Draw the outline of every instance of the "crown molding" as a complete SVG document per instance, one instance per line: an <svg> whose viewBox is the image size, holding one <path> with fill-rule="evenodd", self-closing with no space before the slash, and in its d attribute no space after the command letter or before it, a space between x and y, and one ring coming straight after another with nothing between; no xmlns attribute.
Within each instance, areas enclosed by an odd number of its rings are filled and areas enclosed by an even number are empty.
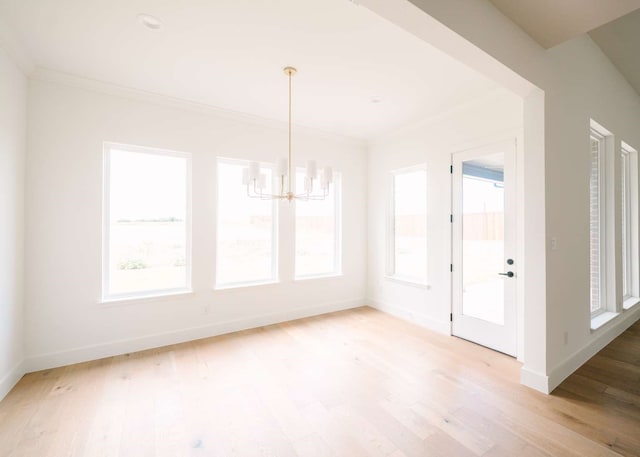
<svg viewBox="0 0 640 457"><path fill-rule="evenodd" d="M382 132L370 140L369 145L377 144L420 129L425 128L437 122L466 112L478 106L481 106L502 95L511 91L500 87L496 87L465 101L450 106L434 114L417 119L399 127ZM514 130L509 126L508 131Z"/></svg>
<svg viewBox="0 0 640 457"><path fill-rule="evenodd" d="M38 67L30 75L31 80L60 84L124 98L202 114L234 121L248 123L258 126L286 131L289 126L286 122L222 108L207 104L157 93L78 76L52 69ZM366 147L367 143L364 139L350 137L299 124L294 126L299 134L314 136L360 148Z"/></svg>
<svg viewBox="0 0 640 457"><path fill-rule="evenodd" d="M36 67L34 62L30 54L17 37L16 33L0 18L0 47L14 64L20 69L25 76L30 76L35 71Z"/></svg>

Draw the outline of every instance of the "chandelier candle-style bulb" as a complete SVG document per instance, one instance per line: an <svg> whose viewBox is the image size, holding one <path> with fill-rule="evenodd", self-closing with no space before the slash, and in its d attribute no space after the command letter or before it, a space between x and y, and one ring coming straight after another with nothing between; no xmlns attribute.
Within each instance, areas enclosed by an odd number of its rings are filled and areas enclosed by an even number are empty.
<svg viewBox="0 0 640 457"><path fill-rule="evenodd" d="M250 183L257 181L260 177L260 164L257 162L250 162L248 171L248 175Z"/></svg>
<svg viewBox="0 0 640 457"><path fill-rule="evenodd" d="M311 179L316 179L317 177L317 166L316 161L310 159L307 163L306 176Z"/></svg>
<svg viewBox="0 0 640 457"><path fill-rule="evenodd" d="M288 175L288 162L287 158L283 158L278 161L277 174L278 177L283 177Z"/></svg>
<svg viewBox="0 0 640 457"><path fill-rule="evenodd" d="M304 201L323 200L329 195L329 188L333 180L333 172L331 167L324 167L320 174L320 192L314 194L314 182L319 176L317 164L314 160L308 160L304 180L304 192L295 194L293 177L296 173L293 167L292 154L292 77L298 72L295 68L288 66L284 68L284 72L288 79L288 157L278 161L275 169L277 173L272 185L277 186L277 193L267 193L268 182L266 174L260 173L260 164L252 161L247 168L243 170L242 182L246 187L248 197L266 200L286 200L290 202L295 199Z"/></svg>
<svg viewBox="0 0 640 457"><path fill-rule="evenodd" d="M333 183L333 172L332 167L328 166L325 166L323 170L323 180L327 185Z"/></svg>

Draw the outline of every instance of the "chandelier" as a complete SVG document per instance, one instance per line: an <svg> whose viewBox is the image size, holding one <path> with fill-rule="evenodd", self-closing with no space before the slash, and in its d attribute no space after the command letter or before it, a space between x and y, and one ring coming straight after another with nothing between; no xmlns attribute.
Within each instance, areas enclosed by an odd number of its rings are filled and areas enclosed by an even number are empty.
<svg viewBox="0 0 640 457"><path fill-rule="evenodd" d="M247 189L247 195L252 198L257 198L265 200L286 200L290 202L295 199L304 201L315 200L323 200L328 196L330 185L333 181L333 172L331 167L325 167L319 171L315 160L308 160L304 180L304 191L300 193L295 193L292 184L292 113L291 81L297 70L292 67L288 66L284 68L284 72L288 77L288 158L281 159L278 163L276 181L279 188L279 193L267 193L267 175L260 172L260 162L251 162L248 167L243 170L243 183Z"/></svg>

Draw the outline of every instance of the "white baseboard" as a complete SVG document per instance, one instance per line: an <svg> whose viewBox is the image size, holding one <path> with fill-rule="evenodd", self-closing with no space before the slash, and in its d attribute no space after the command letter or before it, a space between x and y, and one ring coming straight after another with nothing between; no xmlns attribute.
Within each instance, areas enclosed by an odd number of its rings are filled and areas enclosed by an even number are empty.
<svg viewBox="0 0 640 457"><path fill-rule="evenodd" d="M10 392L17 383L24 375L26 373L25 369L25 365L24 361L21 361L3 377L0 380L0 401Z"/></svg>
<svg viewBox="0 0 640 457"><path fill-rule="evenodd" d="M39 355L28 357L25 362L24 369L28 372L43 370L78 363L175 344L240 331L333 312L364 306L365 300L359 299L302 308L256 316L245 319L241 319L146 336L138 338L129 339L82 347L66 351Z"/></svg>
<svg viewBox="0 0 640 457"><path fill-rule="evenodd" d="M397 306L370 299L366 301L371 307L418 325L442 334L451 335L451 327L449 321L440 321L424 315L414 313Z"/></svg>
<svg viewBox="0 0 640 457"><path fill-rule="evenodd" d="M640 304L631 309L622 313L623 314L594 333L598 333L598 337L581 349L577 351L555 367L550 371L548 384L548 392L551 392L569 376L598 352L601 350L622 333L640 318Z"/></svg>
<svg viewBox="0 0 640 457"><path fill-rule="evenodd" d="M549 386L549 377L546 375L529 369L525 366L523 366L520 373L521 375L521 384L543 393L546 394L550 393Z"/></svg>

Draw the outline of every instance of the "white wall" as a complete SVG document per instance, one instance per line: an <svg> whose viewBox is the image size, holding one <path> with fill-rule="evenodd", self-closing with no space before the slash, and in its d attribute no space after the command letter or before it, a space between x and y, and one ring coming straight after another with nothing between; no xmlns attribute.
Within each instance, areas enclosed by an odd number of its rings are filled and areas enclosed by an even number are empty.
<svg viewBox="0 0 640 457"><path fill-rule="evenodd" d="M448 334L450 330L451 295L450 252L451 175L449 169L452 153L471 147L489 144L507 138L515 139L522 130L522 99L505 90L500 90L462 106L454 109L442 115L402 129L377 140L371 144L369 154L369 184L377 191L369 195L369 297L373 306L413 321L432 329ZM389 173L393 170L420 164L427 164L427 217L428 287L423 287L398 281L386 277L388 212L390 196L390 184Z"/></svg>
<svg viewBox="0 0 640 457"><path fill-rule="evenodd" d="M618 320L594 332L590 332L589 297L589 211L588 188L589 166L588 161L589 127L590 117L613 132L619 149L619 141L623 140L635 148L640 148L640 98L591 39L584 35L548 51L548 65L555 70L545 90L547 95L546 123L547 137L546 165L545 169L547 193L546 209L548 238L555 237L558 241L558 250L548 252L547 271L547 320L548 370L551 384L557 384L621 331L640 317L640 306L623 314ZM563 339L564 332L568 333L569 343L565 345ZM618 256L618 277L621 271L621 264ZM619 222L619 207L614 220ZM616 237L619 243L619 223Z"/></svg>
<svg viewBox="0 0 640 457"><path fill-rule="evenodd" d="M379 0L363 0L363 4L404 28L515 91L525 99L524 111L525 167L527 209L533 217L524 222L529 233L527 246L532 252L526 275L537 278L538 290L529 286L525 314L525 333L534 337L525 346L524 382L541 390L551 390L576 368L640 317L640 306L627 312L596 332L590 332L589 300L588 233L588 159L589 118L593 118L623 140L637 148L640 143L640 99L611 63L586 34L546 51L485 0ZM524 80L530 81L544 91L544 104L535 89ZM551 251L547 239L558 238L558 250ZM568 343L564 343L564 332L568 334ZM544 107L544 121L540 116Z"/></svg>
<svg viewBox="0 0 640 457"><path fill-rule="evenodd" d="M144 100L145 96L91 85L81 88L62 76L31 79L28 128L29 142L27 189L27 254L28 271L26 288L28 368L32 370L156 346L364 304L366 282L366 157L364 147L352 141L299 129L294 131L294 159L301 165L311 156L343 173L343 277L294 281L290 256L281 257L283 277L280 284L214 291L215 241L215 157L219 156L271 161L286 155L287 140L286 125L220 115L195 106L159 100ZM191 153L193 170L193 295L131 301L117 305L101 305L102 141L163 148ZM292 224L281 226L280 253L293 253ZM281 205L283 219L290 220L293 214L290 205L284 201Z"/></svg>
<svg viewBox="0 0 640 457"><path fill-rule="evenodd" d="M27 80L21 72L8 58L4 51L0 47L0 284L0 399L8 392L23 374L22 362L24 357L23 281L24 261L24 167L26 147L26 126Z"/></svg>

